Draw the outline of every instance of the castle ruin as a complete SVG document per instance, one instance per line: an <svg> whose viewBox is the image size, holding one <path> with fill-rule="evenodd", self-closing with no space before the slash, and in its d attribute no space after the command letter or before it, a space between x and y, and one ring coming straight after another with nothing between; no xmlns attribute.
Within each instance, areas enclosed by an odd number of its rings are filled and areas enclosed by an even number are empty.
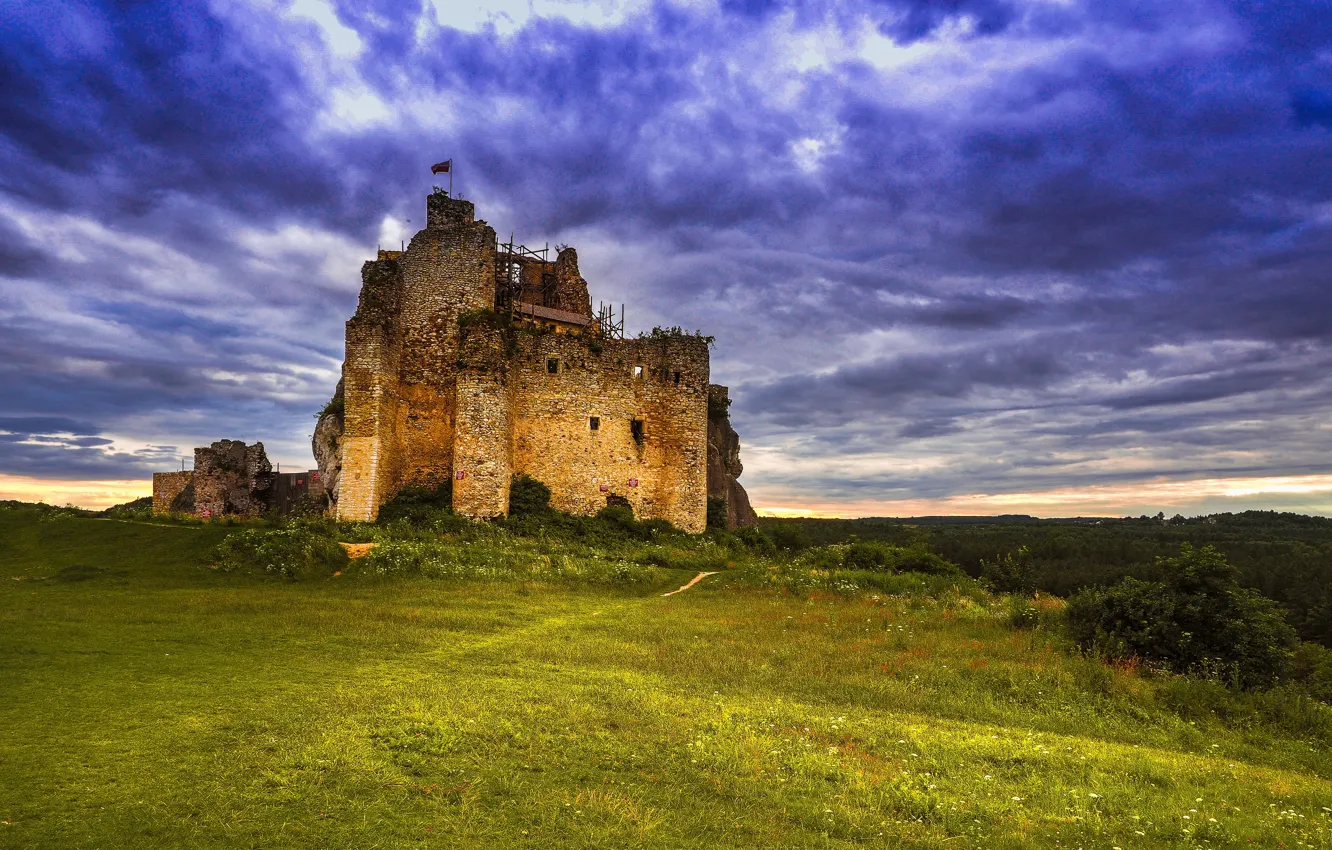
<svg viewBox="0 0 1332 850"><path fill-rule="evenodd" d="M748 524L756 519L737 481L739 443L728 422L726 388L709 384L709 339L675 330L626 339L609 311L595 315L574 248L535 252L512 242L499 244L494 228L475 218L473 204L438 190L427 199L427 224L402 251L380 250L377 259L364 263L358 308L346 326L346 355L338 391L316 427L314 448L332 510L340 520L374 520L380 506L404 487L451 485L454 511L478 519L507 515L511 477L523 473L549 486L554 508L576 514L592 514L610 504L628 504L639 518L663 518L692 533L706 527L709 496L724 503L729 525Z"/></svg>
<svg viewBox="0 0 1332 850"><path fill-rule="evenodd" d="M274 471L261 441L249 446L244 441L223 439L208 446L194 448L194 469L153 474L153 512L158 515L178 514L210 519L231 516L254 518L271 512L288 513L303 505L322 502L324 497L320 473L316 470L283 473Z"/></svg>

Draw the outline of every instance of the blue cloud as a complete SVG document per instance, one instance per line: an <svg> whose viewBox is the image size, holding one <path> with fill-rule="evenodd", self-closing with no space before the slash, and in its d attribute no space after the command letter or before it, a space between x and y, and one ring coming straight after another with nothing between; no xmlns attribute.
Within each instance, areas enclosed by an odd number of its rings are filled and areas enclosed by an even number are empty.
<svg viewBox="0 0 1332 850"><path fill-rule="evenodd" d="M359 39L359 53L332 54L317 24L282 11L155 1L128 6L83 0L53 17L41 3L12 3L0 25L0 411L3 432L52 438L6 440L0 470L65 477L144 469L180 446L227 436L264 437L277 457L303 463L310 417L336 381L343 322L354 308L358 261L418 219L430 161L453 156L461 188L499 229L525 239L575 242L597 297L629 302L631 324L681 324L718 335L714 377L731 385L740 433L769 457L825 458L934 452L929 474L866 474L851 482L750 464L748 484L788 483L811 495L933 493L1109 480L1106 464L1147 454L1163 475L1236 468L1229 450L1254 473L1319 469L1326 452L1307 423L1332 408L1329 267L1332 251L1329 47L1332 21L1321 4L1232 2L1027 5L988 0L723 2L713 8L662 0L595 27L550 16L464 31L419 2L331 3L332 14Z"/></svg>

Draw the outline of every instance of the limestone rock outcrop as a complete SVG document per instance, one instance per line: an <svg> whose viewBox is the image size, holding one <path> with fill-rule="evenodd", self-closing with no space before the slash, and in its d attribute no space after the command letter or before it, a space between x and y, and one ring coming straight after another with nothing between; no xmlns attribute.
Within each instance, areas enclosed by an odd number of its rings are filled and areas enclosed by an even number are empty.
<svg viewBox="0 0 1332 850"><path fill-rule="evenodd" d="M339 380L333 399L319 419L312 436L312 448L329 510L335 515L338 502L342 464L341 439L344 429L344 382Z"/></svg>
<svg viewBox="0 0 1332 850"><path fill-rule="evenodd" d="M729 392L727 387L713 384L709 386L709 410L707 440L707 484L709 497L723 499L726 507L728 529L756 524L757 516L742 485L736 480L743 472L740 456L740 441L737 433L731 426L729 419Z"/></svg>

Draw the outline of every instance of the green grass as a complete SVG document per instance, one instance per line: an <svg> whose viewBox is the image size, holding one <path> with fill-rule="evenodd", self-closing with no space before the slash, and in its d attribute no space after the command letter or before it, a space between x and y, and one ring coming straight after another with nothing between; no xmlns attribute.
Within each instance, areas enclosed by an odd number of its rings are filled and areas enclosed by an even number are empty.
<svg viewBox="0 0 1332 850"><path fill-rule="evenodd" d="M649 580L618 587L559 582L382 579L362 571L299 582L214 572L203 565L228 528L138 524L8 510L0 518L0 847L852 847L990 848L1325 847L1332 843L1332 718L1327 707L1289 696L1237 696L1209 683L1143 675L1070 655L1046 632L1012 630L1008 601L928 583L874 590L778 587L741 569L710 577L686 593L662 598L692 573L654 566Z"/></svg>

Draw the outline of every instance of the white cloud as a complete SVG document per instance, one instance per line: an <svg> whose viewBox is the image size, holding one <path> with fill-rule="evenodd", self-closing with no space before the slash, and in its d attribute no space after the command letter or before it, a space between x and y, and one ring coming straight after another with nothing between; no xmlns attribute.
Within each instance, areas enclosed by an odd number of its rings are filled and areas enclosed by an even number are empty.
<svg viewBox="0 0 1332 850"><path fill-rule="evenodd" d="M477 31L492 27L501 34L508 34L525 26L534 19L561 18L578 25L605 28L617 26L629 18L650 8L650 0L489 0L482 2L475 0L430 0L440 25L462 30Z"/></svg>
<svg viewBox="0 0 1332 850"><path fill-rule="evenodd" d="M332 4L326 0L294 0L286 11L285 17L312 21L317 25L325 43L330 52L339 57L352 58L359 56L363 48L362 40L356 30L344 25L337 16Z"/></svg>

